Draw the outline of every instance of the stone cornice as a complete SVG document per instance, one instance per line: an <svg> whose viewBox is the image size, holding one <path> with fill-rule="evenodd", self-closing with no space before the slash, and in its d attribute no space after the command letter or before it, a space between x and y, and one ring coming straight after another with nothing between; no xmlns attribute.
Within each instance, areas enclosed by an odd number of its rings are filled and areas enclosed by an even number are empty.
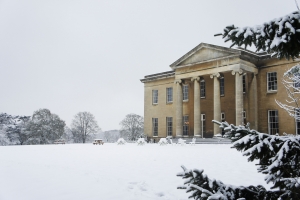
<svg viewBox="0 0 300 200"><path fill-rule="evenodd" d="M199 82L201 78L198 76L196 77L192 77L191 79L192 83L194 81L198 81Z"/></svg>
<svg viewBox="0 0 300 200"><path fill-rule="evenodd" d="M150 75L145 76L144 79L140 79L140 80L142 83L158 80L168 78L175 77L175 72L173 71L166 71L168 72L164 72Z"/></svg>

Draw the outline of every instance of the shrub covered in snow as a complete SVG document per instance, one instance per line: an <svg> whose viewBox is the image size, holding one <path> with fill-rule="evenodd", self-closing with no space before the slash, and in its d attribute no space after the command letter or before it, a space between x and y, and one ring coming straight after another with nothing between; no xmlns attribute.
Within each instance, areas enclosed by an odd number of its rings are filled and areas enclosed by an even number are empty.
<svg viewBox="0 0 300 200"><path fill-rule="evenodd" d="M117 142L118 145L125 145L126 143L126 142L123 138L119 138Z"/></svg>
<svg viewBox="0 0 300 200"><path fill-rule="evenodd" d="M258 172L266 174L265 181L268 183L273 183L272 190L268 191L262 186L251 186L247 187L241 186L233 186L209 178L203 174L203 170L188 170L183 166L183 172L177 175L186 180L183 186L179 187L179 189L186 189L186 191L191 193L191 197L198 199L236 199L240 198L251 199L300 199L300 136L288 137L290 136L279 136L262 133L249 129L249 123L245 126L238 126L230 125L226 122L213 121L226 131L227 137L233 140L233 148L235 148L239 151L242 151L244 156L248 156L248 161L258 160L259 162Z"/></svg>
<svg viewBox="0 0 300 200"><path fill-rule="evenodd" d="M157 143L160 145L167 145L168 143L167 139L165 138L161 138L159 142Z"/></svg>
<svg viewBox="0 0 300 200"><path fill-rule="evenodd" d="M146 143L145 139L143 138L139 138L137 141L137 145L145 145Z"/></svg>

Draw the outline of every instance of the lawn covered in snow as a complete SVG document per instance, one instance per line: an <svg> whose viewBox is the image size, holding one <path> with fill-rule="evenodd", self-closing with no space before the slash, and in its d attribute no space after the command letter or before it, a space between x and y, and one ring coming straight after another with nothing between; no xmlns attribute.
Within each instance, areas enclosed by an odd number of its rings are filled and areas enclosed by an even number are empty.
<svg viewBox="0 0 300 200"><path fill-rule="evenodd" d="M119 145L106 143L102 146L89 144L43 145L21 146L0 146L0 200L53 200L80 200L84 199L91 200L126 199L130 200L155 199L188 199L188 194L176 187L183 184L183 180L175 175L182 170L180 166L184 165L188 168L204 169L204 173L211 178L215 178L229 184L236 185L263 185L268 188L264 180L264 175L257 173L255 164L247 162L247 158L227 144L200 144L193 146L183 146L177 145L160 146L156 144L147 144L141 147L134 144Z"/></svg>

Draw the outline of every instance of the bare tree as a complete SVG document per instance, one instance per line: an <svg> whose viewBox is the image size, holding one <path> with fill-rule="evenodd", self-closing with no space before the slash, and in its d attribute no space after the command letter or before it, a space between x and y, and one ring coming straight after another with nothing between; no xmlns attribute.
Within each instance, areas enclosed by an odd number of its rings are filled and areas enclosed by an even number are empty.
<svg viewBox="0 0 300 200"><path fill-rule="evenodd" d="M298 64L290 69L284 73L284 75L282 79L282 83L286 89L287 95L286 103L279 102L278 100L275 100L278 105L283 109L288 112L289 115L295 119L295 120L300 121L300 94L300 65Z"/></svg>
<svg viewBox="0 0 300 200"><path fill-rule="evenodd" d="M144 135L144 121L143 117L133 113L131 114L126 115L125 119L124 119L120 122L121 128L121 132L120 130L121 137L124 137L128 139L129 140L136 140L140 137L143 137Z"/></svg>
<svg viewBox="0 0 300 200"><path fill-rule="evenodd" d="M74 140L74 142L79 141L80 141L83 143L85 143L88 138L92 135L96 133L99 129L98 125L94 117L91 113L87 112L78 112L80 113L76 114L72 122L71 129L73 134Z"/></svg>

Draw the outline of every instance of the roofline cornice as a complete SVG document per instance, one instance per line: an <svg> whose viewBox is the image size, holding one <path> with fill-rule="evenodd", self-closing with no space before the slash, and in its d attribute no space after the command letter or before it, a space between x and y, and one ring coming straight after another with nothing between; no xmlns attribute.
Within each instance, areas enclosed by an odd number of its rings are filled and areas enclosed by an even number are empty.
<svg viewBox="0 0 300 200"><path fill-rule="evenodd" d="M148 75L145 76L144 79L140 79L140 80L142 83L158 80L168 78L175 77L175 71L171 70L173 71L170 71L159 73Z"/></svg>

